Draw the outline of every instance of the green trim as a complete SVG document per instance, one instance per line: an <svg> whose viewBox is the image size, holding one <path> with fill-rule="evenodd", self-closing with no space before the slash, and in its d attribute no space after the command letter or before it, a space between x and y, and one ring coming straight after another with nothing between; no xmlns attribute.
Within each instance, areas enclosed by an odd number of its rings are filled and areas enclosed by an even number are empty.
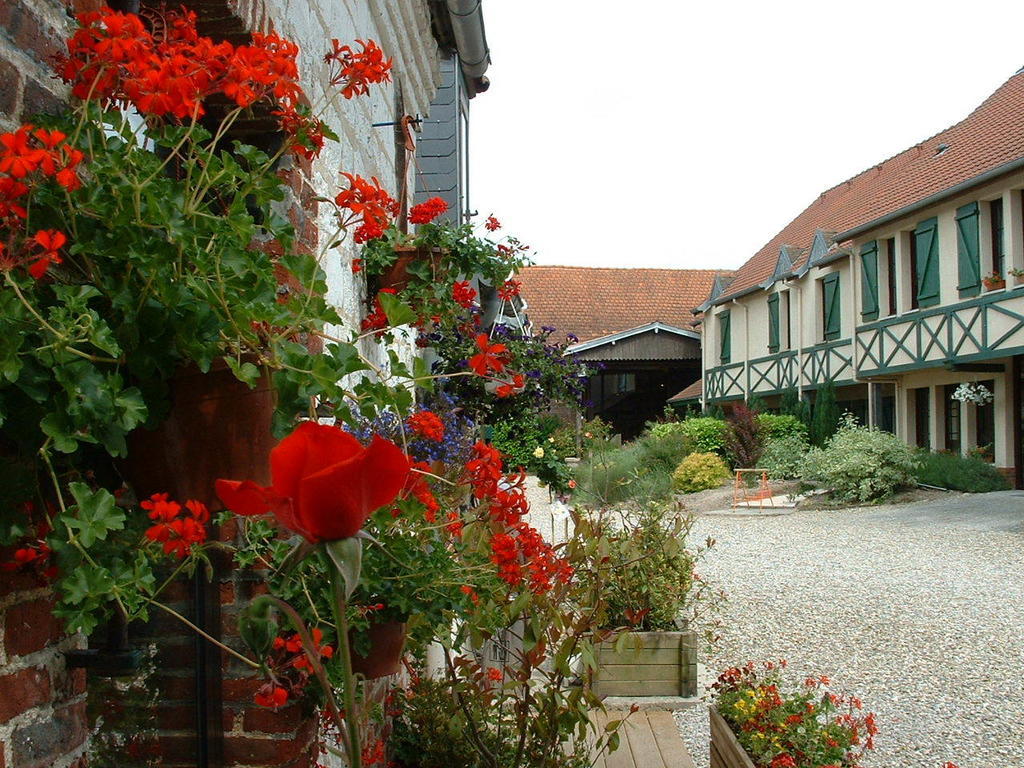
<svg viewBox="0 0 1024 768"><path fill-rule="evenodd" d="M860 251L862 284L862 301L861 316L863 320L876 320L879 314L878 275L878 246L877 241L873 240L862 246Z"/></svg>
<svg viewBox="0 0 1024 768"><path fill-rule="evenodd" d="M1024 346L1017 346L998 350L975 353L967 355L959 355L952 359L931 360L926 362L918 362L872 369L858 369L858 377L886 375L890 373L900 373L910 371L918 371L933 368L939 368L945 370L947 365L953 362L960 363L973 362L1006 358L1011 358L1019 354L1024 354Z"/></svg>
<svg viewBox="0 0 1024 768"><path fill-rule="evenodd" d="M960 298L977 296L980 292L981 280L979 233L979 207L977 201L956 209L955 220L957 236L958 272L958 290Z"/></svg>
<svg viewBox="0 0 1024 768"><path fill-rule="evenodd" d="M917 271L917 298L919 307L929 307L938 304L940 300L939 246L937 217L932 218L919 222L911 236L915 238L916 261Z"/></svg>
<svg viewBox="0 0 1024 768"><path fill-rule="evenodd" d="M780 297L778 293L773 293L768 296L768 315L769 319L768 336L768 350L773 353L778 352L780 347Z"/></svg>
<svg viewBox="0 0 1024 768"><path fill-rule="evenodd" d="M731 353L731 312L727 310L721 312L717 315L719 323L720 341L720 363L724 365L730 363Z"/></svg>
<svg viewBox="0 0 1024 768"><path fill-rule="evenodd" d="M822 278L823 314L823 334L826 341L835 341L841 336L841 316L840 277L839 272L834 272Z"/></svg>
<svg viewBox="0 0 1024 768"><path fill-rule="evenodd" d="M911 321L916 318L929 317L949 312L981 305L998 303L1002 300L1020 298L1024 293L1016 293L1024 288L1024 284L1016 286L1010 290L986 293L969 300L943 305L937 308L922 310L912 310L899 315L889 317L867 324L857 326L857 333Z"/></svg>

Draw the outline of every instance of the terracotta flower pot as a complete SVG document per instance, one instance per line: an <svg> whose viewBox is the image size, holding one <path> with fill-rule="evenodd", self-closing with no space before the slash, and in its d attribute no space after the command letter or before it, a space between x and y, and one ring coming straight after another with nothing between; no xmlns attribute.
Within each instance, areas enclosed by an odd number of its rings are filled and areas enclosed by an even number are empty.
<svg viewBox="0 0 1024 768"><path fill-rule="evenodd" d="M180 503L192 498L203 502L213 511L222 508L213 490L217 478L245 477L263 485L270 484L269 454L276 442L271 432L274 407L274 395L268 376L261 377L254 389L237 380L224 363L218 363L205 375L193 366L183 368L171 383L172 407L166 419L155 430L137 429L129 435L125 474L141 500L157 492L165 492Z"/></svg>
<svg viewBox="0 0 1024 768"><path fill-rule="evenodd" d="M365 634L369 639L370 648L366 657L361 655L355 650L354 641L350 655L353 672L363 675L367 679L374 679L394 674L400 670L403 649L406 637L406 626L404 622L382 622L370 625Z"/></svg>
<svg viewBox="0 0 1024 768"><path fill-rule="evenodd" d="M987 291L991 291L1006 288L1006 283L1005 279L993 279L985 278L983 281L984 286Z"/></svg>
<svg viewBox="0 0 1024 768"><path fill-rule="evenodd" d="M399 292L406 288L413 279L409 272L409 267L416 262L429 262L434 276L439 272L441 259L444 253L441 249L420 249L409 246L396 246L395 251L398 255L396 261L384 272L376 278L377 290L389 288Z"/></svg>

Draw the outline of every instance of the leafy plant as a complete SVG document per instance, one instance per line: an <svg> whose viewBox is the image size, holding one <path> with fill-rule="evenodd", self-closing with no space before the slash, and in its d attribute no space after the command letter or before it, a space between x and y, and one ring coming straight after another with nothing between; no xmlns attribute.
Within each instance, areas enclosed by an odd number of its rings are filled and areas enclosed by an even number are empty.
<svg viewBox="0 0 1024 768"><path fill-rule="evenodd" d="M824 448L812 449L806 456L802 474L805 479L819 482L830 490L836 499L849 502L865 502L876 501L890 495L896 490L915 481L915 460L913 450L893 434L876 429L859 426L852 415L846 414L842 419L838 430L827 442Z"/></svg>
<svg viewBox="0 0 1024 768"><path fill-rule="evenodd" d="M663 504L650 504L637 512L624 514L622 524L617 532L610 537L607 561L614 575L604 587L608 610L604 625L610 628L625 628L635 631L672 630L684 625L694 627L717 607L717 594L696 573L696 566L713 544L710 539L703 547L692 548L687 545L694 519L683 514L681 509L672 509Z"/></svg>
<svg viewBox="0 0 1024 768"><path fill-rule="evenodd" d="M700 491L718 487L730 476L729 468L719 456L713 453L693 453L683 459L672 476L673 485L677 490L687 493Z"/></svg>
<svg viewBox="0 0 1024 768"><path fill-rule="evenodd" d="M808 430L812 419L811 407L809 402L806 398L801 398L796 388L792 388L784 391L780 399L780 410L782 414L792 416L799 420Z"/></svg>
<svg viewBox="0 0 1024 768"><path fill-rule="evenodd" d="M829 766L840 768L859 768L861 759L866 751L873 749L877 728L874 713L864 712L859 698L833 693L828 689L829 677L807 677L801 687L786 683L781 674L787 662L763 662L759 669L752 661L742 667L733 667L722 673L713 686L718 711L730 726L740 744L756 765L777 768L814 768Z"/></svg>
<svg viewBox="0 0 1024 768"><path fill-rule="evenodd" d="M741 404L736 404L727 419L726 448L736 467L745 468L751 468L756 467L763 451L763 440L760 424L754 411Z"/></svg>
<svg viewBox="0 0 1024 768"><path fill-rule="evenodd" d="M759 463L767 471L770 478L779 480L798 478L804 466L805 457L809 449L807 438L802 434L792 434L780 437L770 438L765 441L765 448Z"/></svg>
<svg viewBox="0 0 1024 768"><path fill-rule="evenodd" d="M765 413L759 413L756 418L762 437L766 440L791 436L802 436L806 440L808 433L807 426L797 417L788 413L777 414Z"/></svg>
<svg viewBox="0 0 1024 768"><path fill-rule="evenodd" d="M704 453L713 452L724 458L727 450L726 445L727 424L723 419L708 417L698 417L684 420L679 428L684 436L689 439L693 451Z"/></svg>
<svg viewBox="0 0 1024 768"><path fill-rule="evenodd" d="M918 482L929 485L966 492L979 493L1003 490L1009 487L1003 475L989 463L979 458L971 456L962 456L948 452L932 452L925 450L919 450L916 455L915 475Z"/></svg>

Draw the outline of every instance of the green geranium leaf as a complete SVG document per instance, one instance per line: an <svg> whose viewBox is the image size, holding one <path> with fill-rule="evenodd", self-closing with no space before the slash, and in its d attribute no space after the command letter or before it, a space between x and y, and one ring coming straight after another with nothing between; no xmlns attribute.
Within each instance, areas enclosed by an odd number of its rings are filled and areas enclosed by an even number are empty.
<svg viewBox="0 0 1024 768"><path fill-rule="evenodd" d="M383 293L379 293L378 298L391 326L399 326L411 323L416 320L416 313L396 296L391 294Z"/></svg>
<svg viewBox="0 0 1024 768"><path fill-rule="evenodd" d="M86 548L92 546L96 540L105 540L108 532L123 529L126 519L124 513L117 507L115 497L103 488L93 492L85 484L76 482L68 486L77 503L77 513L75 517L66 516L62 518L67 526L77 531L78 541Z"/></svg>

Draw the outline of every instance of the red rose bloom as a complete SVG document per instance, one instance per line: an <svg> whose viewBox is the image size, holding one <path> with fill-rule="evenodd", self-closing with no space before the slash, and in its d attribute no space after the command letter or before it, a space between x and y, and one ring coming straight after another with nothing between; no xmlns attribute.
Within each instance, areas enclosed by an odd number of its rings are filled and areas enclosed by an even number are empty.
<svg viewBox="0 0 1024 768"><path fill-rule="evenodd" d="M228 508L240 515L259 515L271 513L283 527L302 535L311 542L330 541L354 536L375 510L392 502L405 485L410 469L409 459L395 444L378 436L365 448L351 435L336 427L304 421L271 451L272 486L262 487L253 482L221 479L216 482L216 493Z"/></svg>

